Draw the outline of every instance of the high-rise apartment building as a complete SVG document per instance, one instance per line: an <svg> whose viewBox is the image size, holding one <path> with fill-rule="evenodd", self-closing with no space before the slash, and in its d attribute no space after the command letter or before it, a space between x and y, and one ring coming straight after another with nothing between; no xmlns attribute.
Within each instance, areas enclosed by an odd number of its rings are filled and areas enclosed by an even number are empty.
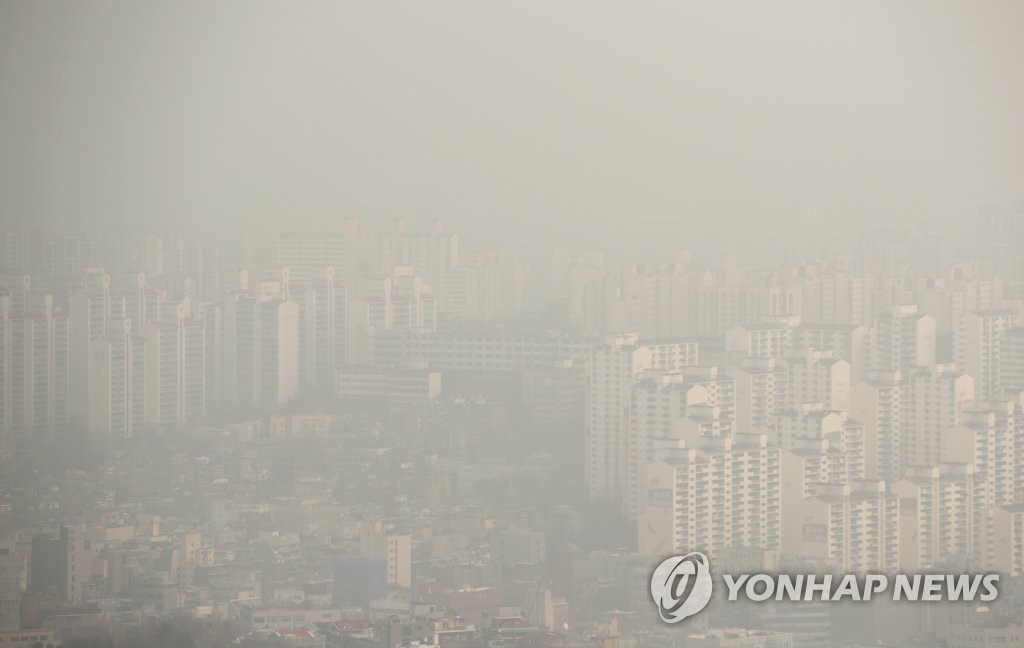
<svg viewBox="0 0 1024 648"><path fill-rule="evenodd" d="M1001 371L1004 340L1009 330L1021 324L1021 316L1016 311L1008 310L966 312L961 316L953 332L954 358L958 367L974 378L977 398L987 400L1001 397L1002 382Z"/></svg>
<svg viewBox="0 0 1024 648"><path fill-rule="evenodd" d="M810 324L837 325L867 325L872 319L872 289L873 279L870 274L863 274L840 268L834 268L805 277L800 282L799 313L803 322Z"/></svg>
<svg viewBox="0 0 1024 648"><path fill-rule="evenodd" d="M10 296L0 297L0 357L3 361L2 379L3 388L0 394L0 426L6 431L2 435L4 442L0 455L10 457L19 443L30 444L37 441L50 441L62 437L68 429L69 416L68 405L70 382L68 318L56 307L53 294L31 294L24 303L27 309L23 312L13 312Z"/></svg>
<svg viewBox="0 0 1024 648"><path fill-rule="evenodd" d="M1009 328L1004 332L1000 347L1001 355L999 362L1000 388L1004 392L1008 390L1020 391L1024 390L1024 326L1014 326Z"/></svg>
<svg viewBox="0 0 1024 648"><path fill-rule="evenodd" d="M329 267L334 268L335 278L340 284L348 288L351 292L355 290L359 269L358 242L358 225L354 219L346 219L340 231L293 231L280 233L273 246L272 253L272 263L275 267L289 269L293 281L298 284L309 285L317 274Z"/></svg>
<svg viewBox="0 0 1024 648"><path fill-rule="evenodd" d="M781 451L780 466L781 473L780 500L781 536L780 549L783 555L793 557L802 556L806 520L804 514L805 502L818 494L819 490L845 485L858 478L855 454L844 451L839 444L824 436L803 436L789 439L787 447Z"/></svg>
<svg viewBox="0 0 1024 648"><path fill-rule="evenodd" d="M994 507L992 514L992 546L991 569L1015 578L1024 575L1024 504L1015 504Z"/></svg>
<svg viewBox="0 0 1024 648"><path fill-rule="evenodd" d="M69 395L70 416L77 421L87 421L89 417L89 408L92 401L90 379L93 373L92 364L94 356L92 349L93 341L101 338L106 335L106 324L111 315L111 304L112 300L109 275L98 272L83 275L83 287L72 292L69 299L69 338L71 378L71 391ZM124 318L126 313L121 313L119 317Z"/></svg>
<svg viewBox="0 0 1024 648"><path fill-rule="evenodd" d="M646 472L647 465L654 461L656 449L661 446L670 445L677 440L675 422L686 416L688 408L697 404L706 404L708 398L707 391L704 387L687 382L683 372L650 372L639 377L631 386L631 401L629 407L629 431L626 441L628 448L628 461L626 465L627 499L625 503L626 513L629 519L634 519L645 510L647 485Z"/></svg>
<svg viewBox="0 0 1024 648"><path fill-rule="evenodd" d="M621 330L635 331L644 339L681 337L688 334L687 309L687 278L683 266L677 263L649 264L635 264L627 268L621 268L606 278L608 284L605 298L606 312L605 325L609 331Z"/></svg>
<svg viewBox="0 0 1024 648"><path fill-rule="evenodd" d="M153 430L174 430L206 413L208 392L206 384L208 373L207 334L208 328L204 321L191 318L191 306L187 301L164 311L160 320L147 324L143 332L145 355L144 365L145 405L145 423Z"/></svg>
<svg viewBox="0 0 1024 648"><path fill-rule="evenodd" d="M430 334L438 329L438 304L431 287L407 267L397 268L391 276L364 277L360 298L349 301L347 305L348 318L347 325L348 346L352 362L365 363L371 361L367 350L374 346L378 337L389 331L407 331Z"/></svg>
<svg viewBox="0 0 1024 648"><path fill-rule="evenodd" d="M904 391L900 371L880 371L869 374L868 379L853 386L850 392L850 416L864 425L865 471L867 479L893 481L900 477L903 438L904 402Z"/></svg>
<svg viewBox="0 0 1024 648"><path fill-rule="evenodd" d="M885 482L869 480L842 484L822 484L815 495L805 501L802 508L801 541L800 556L814 560L823 568L838 573L891 573L897 571L900 565L900 501L898 496L887 491Z"/></svg>
<svg viewBox="0 0 1024 648"><path fill-rule="evenodd" d="M730 370L730 377L734 380L735 398L735 430L740 433L747 433L768 428L773 424L775 413L784 404L788 404L790 400L787 396L789 388L785 366L778 364L771 357L747 360L743 366Z"/></svg>
<svg viewBox="0 0 1024 648"><path fill-rule="evenodd" d="M775 429L768 434L769 441L787 451L802 453L808 448L815 452L820 451L824 442L829 452L838 451L843 455L847 478L851 480L864 479L864 432L862 423L851 419L845 411L830 411L818 404L807 404L798 409L782 412L776 415Z"/></svg>
<svg viewBox="0 0 1024 648"><path fill-rule="evenodd" d="M981 401L962 413L961 422L950 429L943 435L942 450L942 462L964 462L972 464L983 487L988 507L1011 505L1020 501L1021 490L1018 475L1018 449L1023 447L1019 435L1014 404L1008 401Z"/></svg>
<svg viewBox="0 0 1024 648"><path fill-rule="evenodd" d="M225 314L225 383L227 397L240 407L256 404L272 405L285 403L294 398L298 391L300 378L299 329L299 308L297 302L275 296L260 296L249 293L238 293L229 297Z"/></svg>
<svg viewBox="0 0 1024 648"><path fill-rule="evenodd" d="M737 435L733 437L703 438L692 447L665 449L647 469L648 487L648 507L637 523L641 553L689 552L695 547L712 557L727 549L779 550L781 540L781 503L780 450L769 445L764 435Z"/></svg>
<svg viewBox="0 0 1024 648"><path fill-rule="evenodd" d="M297 303L299 311L299 343L301 383L308 386L332 387L335 374L339 368L349 363L349 355L356 353L354 341L351 337L352 329L350 319L347 289L335 280L334 267L327 267L318 272L309 285L289 287L289 297Z"/></svg>
<svg viewBox="0 0 1024 648"><path fill-rule="evenodd" d="M765 323L753 325L742 325L731 328L726 334L726 350L730 364L740 365L748 358L780 359L786 356L793 345L793 337L794 327L784 323Z"/></svg>
<svg viewBox="0 0 1024 648"><path fill-rule="evenodd" d="M629 482L632 385L644 370L677 371L697 362L697 343L683 341L674 343L657 341L649 345L640 342L635 335L608 336L605 343L592 351L589 385L586 402L587 476L590 493L595 499L602 499L622 506L623 513L628 515L631 489Z"/></svg>
<svg viewBox="0 0 1024 648"><path fill-rule="evenodd" d="M886 316L876 319L871 329L870 342L869 369L907 372L916 367L927 367L935 364L937 338L936 323L934 317L920 313L917 305L894 306Z"/></svg>
<svg viewBox="0 0 1024 648"><path fill-rule="evenodd" d="M141 431L134 427L137 420L134 415L135 408L144 409L144 392L135 390L137 384L133 378L134 364L132 355L135 349L133 342L132 319L121 319L108 325L108 334L91 342L89 427L93 438L98 441L126 440Z"/></svg>
<svg viewBox="0 0 1024 648"><path fill-rule="evenodd" d="M791 354L802 355L811 351L829 351L834 357L850 363L851 381L855 383L863 380L867 362L867 327L862 325L845 325L801 324L793 329Z"/></svg>
<svg viewBox="0 0 1024 648"><path fill-rule="evenodd" d="M808 403L822 403L825 408L832 410L847 410L849 403L849 393L852 383L850 362L834 357L832 351L808 351L801 356L792 356L786 359L782 366L786 373L785 382L787 387L788 403L777 398L778 409L795 408Z"/></svg>
<svg viewBox="0 0 1024 648"><path fill-rule="evenodd" d="M976 524L985 524L986 516L985 500L977 494L973 464L966 463L942 463L932 467L910 466L906 468L904 478L892 485L892 491L900 497L901 533L901 568L908 572L955 566L965 570L969 567L975 554Z"/></svg>
<svg viewBox="0 0 1024 648"><path fill-rule="evenodd" d="M901 460L904 466L915 466L932 467L940 462L942 455L942 441L944 433L959 423L965 410L972 405L975 399L973 378L957 368L954 363L917 368L908 372L904 387L904 412L902 454Z"/></svg>
<svg viewBox="0 0 1024 648"><path fill-rule="evenodd" d="M455 283L456 270L460 264L459 239L457 234L445 232L442 221L435 221L429 228L418 230L408 227L404 221L398 221L394 231L380 234L377 243L377 270L379 274L390 275L396 267L408 266L413 274L423 277L439 297L438 312L443 315L465 313L468 293L472 288L466 284L464 274L460 283Z"/></svg>

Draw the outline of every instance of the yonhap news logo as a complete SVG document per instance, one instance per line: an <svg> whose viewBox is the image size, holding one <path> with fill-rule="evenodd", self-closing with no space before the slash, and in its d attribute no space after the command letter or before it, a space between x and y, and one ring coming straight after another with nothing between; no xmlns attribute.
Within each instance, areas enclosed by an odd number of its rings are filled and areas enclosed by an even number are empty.
<svg viewBox="0 0 1024 648"><path fill-rule="evenodd" d="M712 580L708 558L703 553L694 552L683 556L674 556L665 560L655 569L650 582L651 595L658 606L661 619L668 623L676 623L697 613L704 609L710 601L712 592Z"/></svg>
<svg viewBox="0 0 1024 648"><path fill-rule="evenodd" d="M998 597L999 574L898 574L891 578L884 574L759 574L722 574L721 581L726 593L725 600L730 602L742 599L753 602L772 601L815 601L820 602L869 601L874 598L887 597L894 601L970 601L991 602ZM702 611L710 602L713 586L710 561L703 552L668 557L653 570L650 583L651 596L663 622L677 623Z"/></svg>

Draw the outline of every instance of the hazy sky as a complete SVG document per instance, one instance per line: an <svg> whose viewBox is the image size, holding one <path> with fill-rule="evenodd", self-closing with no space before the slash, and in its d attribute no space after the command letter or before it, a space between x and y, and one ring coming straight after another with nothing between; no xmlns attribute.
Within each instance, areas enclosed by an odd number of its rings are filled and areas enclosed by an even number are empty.
<svg viewBox="0 0 1024 648"><path fill-rule="evenodd" d="M858 229L865 223L909 222L964 223L981 203L1019 202L1024 180L1024 1L943 2L506 2L52 2L0 0L0 213L3 218L61 222L138 221L186 229L206 227L322 226L345 215L373 220L444 217L476 238L518 238L541 230L558 242L573 242L579 229L584 243L690 241L694 235L736 233L776 240Z"/></svg>

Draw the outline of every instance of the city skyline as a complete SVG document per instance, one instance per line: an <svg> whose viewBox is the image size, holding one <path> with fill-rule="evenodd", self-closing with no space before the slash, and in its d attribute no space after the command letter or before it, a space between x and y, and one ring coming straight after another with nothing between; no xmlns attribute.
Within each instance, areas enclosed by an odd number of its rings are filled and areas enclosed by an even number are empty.
<svg viewBox="0 0 1024 648"><path fill-rule="evenodd" d="M0 0L0 648L982 648L1024 648L1024 120L1024 4L1013 0L693 2L421 3Z"/></svg>
<svg viewBox="0 0 1024 648"><path fill-rule="evenodd" d="M252 641L269 632L325 645L340 615L355 615L369 632L348 648L395 648L377 607L410 597L409 627L437 634L446 622L415 610L436 598L431 582L454 579L449 595L477 586L494 613L506 606L520 627L538 627L557 641L608 622L581 581L560 575L565 566L622 560L614 608L647 615L642 575L661 556L697 549L728 569L863 574L985 570L1008 579L996 616L961 612L943 623L926 616L909 625L876 606L865 610L877 630L853 633L864 641L922 634L1003 633L1017 613L1013 583L1024 576L1024 428L1018 422L1024 397L1024 223L1014 211L981 209L959 254L939 254L937 236L919 231L847 241L843 255L804 254L768 266L736 253L702 263L686 251L624 260L595 250L484 248L439 221L409 221L380 232L348 218L333 231L281 230L274 237L225 245L133 230L82 238L27 224L0 230L5 266L0 273L0 469L9 493L7 603L36 601L21 626L72 643L88 635L61 624L60 609L91 609L95 597L114 596L140 614L203 609ZM770 637L782 646L817 646L837 640L853 611L748 614L714 601L676 640L726 642ZM243 602L221 601L201 574L231 565L249 575L235 585ZM461 549L435 544L431 528L454 517L483 535ZM433 564L438 550L450 560L491 565L475 577ZM498 630L481 620L456 626L470 644ZM159 547L156 563L123 553L146 536ZM90 612L110 636L127 631L102 610ZM512 574L526 566L534 593L520 591ZM464 613L476 603L447 601L448 613ZM263 557L239 558L239 540ZM635 638L659 632L655 615ZM113 569L124 559L134 566L119 577ZM217 528L238 528L227 542ZM40 558L61 568L41 571ZM126 573L147 574L144 586Z"/></svg>

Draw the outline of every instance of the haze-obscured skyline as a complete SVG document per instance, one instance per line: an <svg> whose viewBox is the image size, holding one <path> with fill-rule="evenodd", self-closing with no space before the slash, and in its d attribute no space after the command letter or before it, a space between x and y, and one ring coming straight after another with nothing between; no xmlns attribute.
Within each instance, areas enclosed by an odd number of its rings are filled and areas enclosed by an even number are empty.
<svg viewBox="0 0 1024 648"><path fill-rule="evenodd" d="M962 224L984 203L1019 203L1024 172L1024 73L1024 4L1006 1L974 3L663 3L636 5L601 3L266 3L6 2L0 5L0 209L5 223L26 220L90 229L98 223L126 222L185 231L325 227L345 216L373 224L395 218L442 218L484 242L535 240L601 245L699 237L739 244L854 234L865 226L926 221L935 229Z"/></svg>
<svg viewBox="0 0 1024 648"><path fill-rule="evenodd" d="M0 0L0 647L18 648L828 648L1024 645L1024 20L1024 0L534 1Z"/></svg>

